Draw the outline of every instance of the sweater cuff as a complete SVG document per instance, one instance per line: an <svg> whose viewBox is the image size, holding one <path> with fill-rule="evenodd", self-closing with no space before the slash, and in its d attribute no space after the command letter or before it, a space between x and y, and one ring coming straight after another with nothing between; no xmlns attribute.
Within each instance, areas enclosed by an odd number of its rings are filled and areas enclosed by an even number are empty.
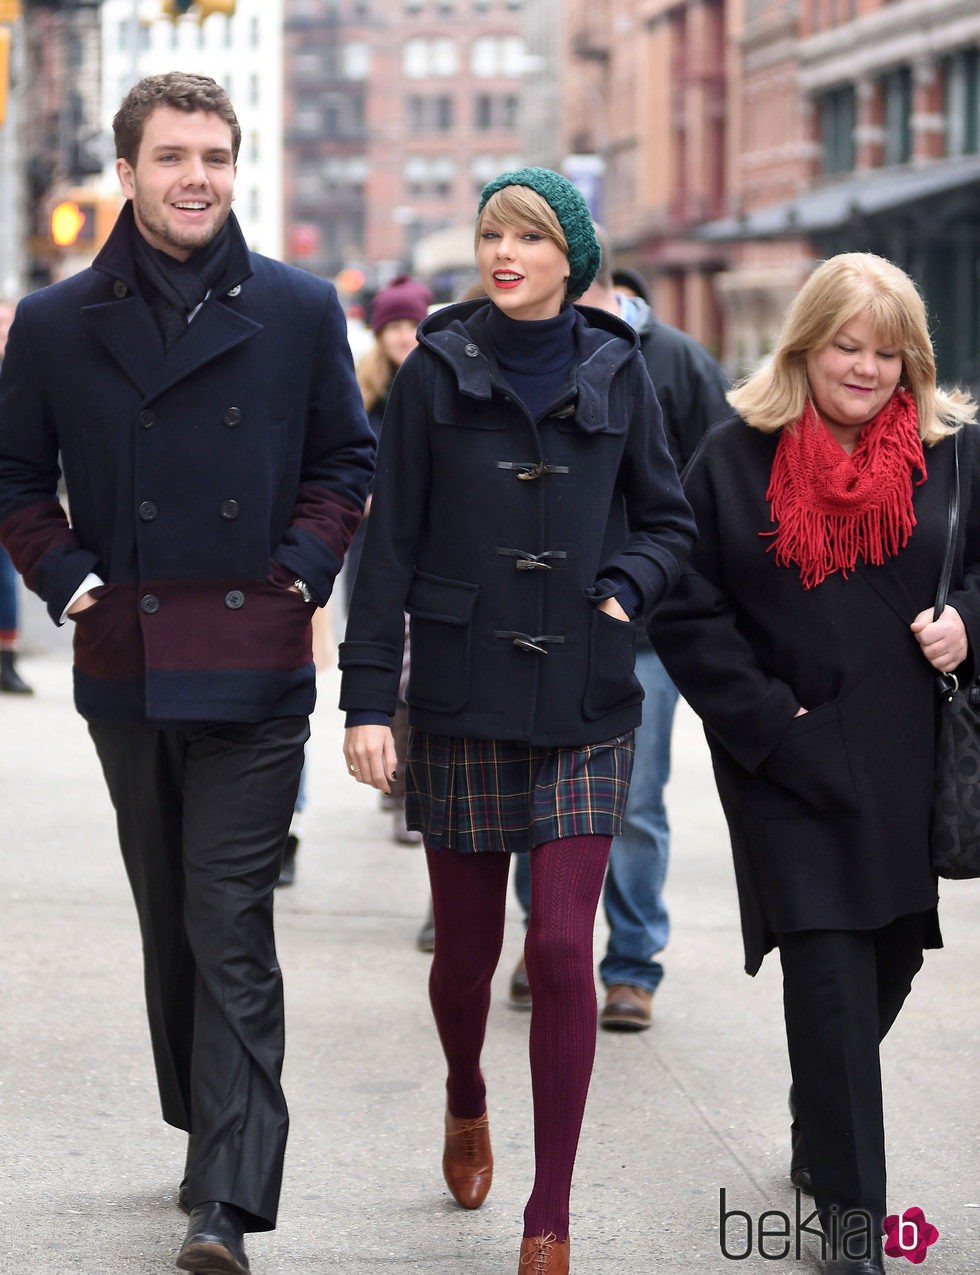
<svg viewBox="0 0 980 1275"><path fill-rule="evenodd" d="M623 572L614 568L610 570L605 578L611 583L614 589L614 596L629 618L633 619L638 613L642 602L642 595L630 577Z"/></svg>
<svg viewBox="0 0 980 1275"><path fill-rule="evenodd" d="M391 718L386 714L377 711L365 710L353 710L347 713L345 721L345 728L349 729L354 727L366 725L377 725L390 726Z"/></svg>

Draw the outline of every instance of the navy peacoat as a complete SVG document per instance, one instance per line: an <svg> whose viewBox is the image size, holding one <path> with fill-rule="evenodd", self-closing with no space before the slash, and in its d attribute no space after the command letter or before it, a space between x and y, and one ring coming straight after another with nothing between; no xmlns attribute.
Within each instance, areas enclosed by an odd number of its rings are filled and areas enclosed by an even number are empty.
<svg viewBox="0 0 980 1275"><path fill-rule="evenodd" d="M773 528L766 493L778 435L760 433L735 417L709 431L683 478L701 532L690 569L652 617L649 634L678 688L704 722L733 849L747 968L753 974L781 931L878 928L903 915L935 909L938 885L929 864L928 835L933 788L936 676L909 629L913 618L933 603L944 550L952 479L953 441L948 438L925 450L928 481L912 489L916 524L906 547L879 567L862 564L845 578L839 571L808 591L802 587L797 566L777 567L762 535ZM962 519L951 602L965 621L972 653L980 649L980 430L970 425L962 438Z"/></svg>
<svg viewBox="0 0 980 1275"><path fill-rule="evenodd" d="M345 641L340 649L343 709L392 714L401 667L403 609L411 618L411 670L407 696L413 726L435 734L514 740L542 746L579 745L617 737L639 723L642 691L633 671L635 627L601 613L596 604L617 589L604 575L614 568L628 576L645 602L659 597L675 581L694 537L694 524L665 441L660 410L632 329L602 310L577 309L574 331L578 357L574 376L550 409L534 420L497 368L486 326L490 303L484 300L448 307L422 321L419 342L394 379L384 423L372 507ZM626 541L604 559L604 533L614 507L625 506L628 529Z"/></svg>
<svg viewBox="0 0 980 1275"><path fill-rule="evenodd" d="M78 614L74 638L76 704L86 718L117 721L216 720L249 721L310 712L316 697L310 637L311 608L289 585L301 577L319 605L327 601L369 489L375 446L354 375L343 312L330 283L259 255L247 254L252 273L225 295L210 296L168 354L140 286L131 256L132 212L128 203L91 268L21 300L0 374L0 537L31 588L44 599L56 623L89 572L102 577L97 604ZM55 495L61 463L70 507L70 522Z"/></svg>

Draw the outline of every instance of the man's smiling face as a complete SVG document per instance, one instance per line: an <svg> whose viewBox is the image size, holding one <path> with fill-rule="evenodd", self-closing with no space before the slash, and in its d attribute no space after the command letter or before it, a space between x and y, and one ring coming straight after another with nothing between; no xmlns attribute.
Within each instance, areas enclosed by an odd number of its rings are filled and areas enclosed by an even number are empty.
<svg viewBox="0 0 980 1275"><path fill-rule="evenodd" d="M225 223L231 208L236 167L233 159L231 126L212 112L186 112L167 106L158 106L147 116L135 166L120 157L115 164L124 195L132 201L137 226L150 245L180 260L186 260L194 251L210 242Z"/></svg>

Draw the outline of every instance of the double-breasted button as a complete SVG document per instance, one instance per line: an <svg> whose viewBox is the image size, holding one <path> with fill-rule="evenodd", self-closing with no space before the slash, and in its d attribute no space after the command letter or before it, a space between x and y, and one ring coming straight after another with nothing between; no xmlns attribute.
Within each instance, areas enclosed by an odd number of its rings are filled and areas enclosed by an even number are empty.
<svg viewBox="0 0 980 1275"><path fill-rule="evenodd" d="M233 298L239 296L242 290L241 284L236 284L228 291L226 295Z"/></svg>
<svg viewBox="0 0 980 1275"><path fill-rule="evenodd" d="M140 519L145 522L152 522L158 515L158 507L151 501L142 501L138 508L138 514Z"/></svg>
<svg viewBox="0 0 980 1275"><path fill-rule="evenodd" d="M226 426L230 427L234 427L240 424L242 417L242 413L239 407L231 406L224 411L223 421Z"/></svg>
<svg viewBox="0 0 980 1275"><path fill-rule="evenodd" d="M220 514L222 519L230 521L238 517L240 510L239 503L233 499L223 500L220 506Z"/></svg>
<svg viewBox="0 0 980 1275"><path fill-rule="evenodd" d="M231 610L236 610L244 607L245 598L243 592L239 590L231 590L225 595L224 602L225 606Z"/></svg>
<svg viewBox="0 0 980 1275"><path fill-rule="evenodd" d="M464 347L464 353L466 357L474 358L479 356L480 352L479 348L476 344L468 343Z"/></svg>
<svg viewBox="0 0 980 1275"><path fill-rule="evenodd" d="M140 608L145 614L150 615L156 614L160 609L161 604L159 598L152 594L145 594L140 601Z"/></svg>
<svg viewBox="0 0 980 1275"><path fill-rule="evenodd" d="M128 294L128 286L121 280L116 280L113 285L113 290L114 296L118 299L124 299Z"/></svg>
<svg viewBox="0 0 980 1275"><path fill-rule="evenodd" d="M156 423L155 413L149 409L142 409L138 415L137 420L140 427L145 430L152 428Z"/></svg>

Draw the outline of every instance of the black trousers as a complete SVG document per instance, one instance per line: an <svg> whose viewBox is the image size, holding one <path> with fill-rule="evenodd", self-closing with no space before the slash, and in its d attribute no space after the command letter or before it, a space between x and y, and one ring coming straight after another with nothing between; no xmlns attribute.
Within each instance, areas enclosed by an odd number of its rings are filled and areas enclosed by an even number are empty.
<svg viewBox="0 0 980 1275"><path fill-rule="evenodd" d="M865 931L811 931L777 935L783 972L784 1006L790 1062L799 1122L808 1152L815 1200L826 1234L831 1235L835 1210L840 1234L846 1213L854 1209L868 1214L876 1240L886 1211L886 1169L879 1045L896 1018L922 962L931 913L903 916L881 929ZM860 1252L838 1253L834 1256L860 1257Z"/></svg>
<svg viewBox="0 0 980 1275"><path fill-rule="evenodd" d="M137 907L143 946L146 1002L163 1119L191 1134L188 1174L191 1205L211 1199L233 1204L248 1214L249 1230L275 1227L289 1117L280 1083L284 1046L283 992L273 933L273 897L309 734L308 718L292 717L256 723L194 723L175 726L89 724L115 810L121 851Z"/></svg>

